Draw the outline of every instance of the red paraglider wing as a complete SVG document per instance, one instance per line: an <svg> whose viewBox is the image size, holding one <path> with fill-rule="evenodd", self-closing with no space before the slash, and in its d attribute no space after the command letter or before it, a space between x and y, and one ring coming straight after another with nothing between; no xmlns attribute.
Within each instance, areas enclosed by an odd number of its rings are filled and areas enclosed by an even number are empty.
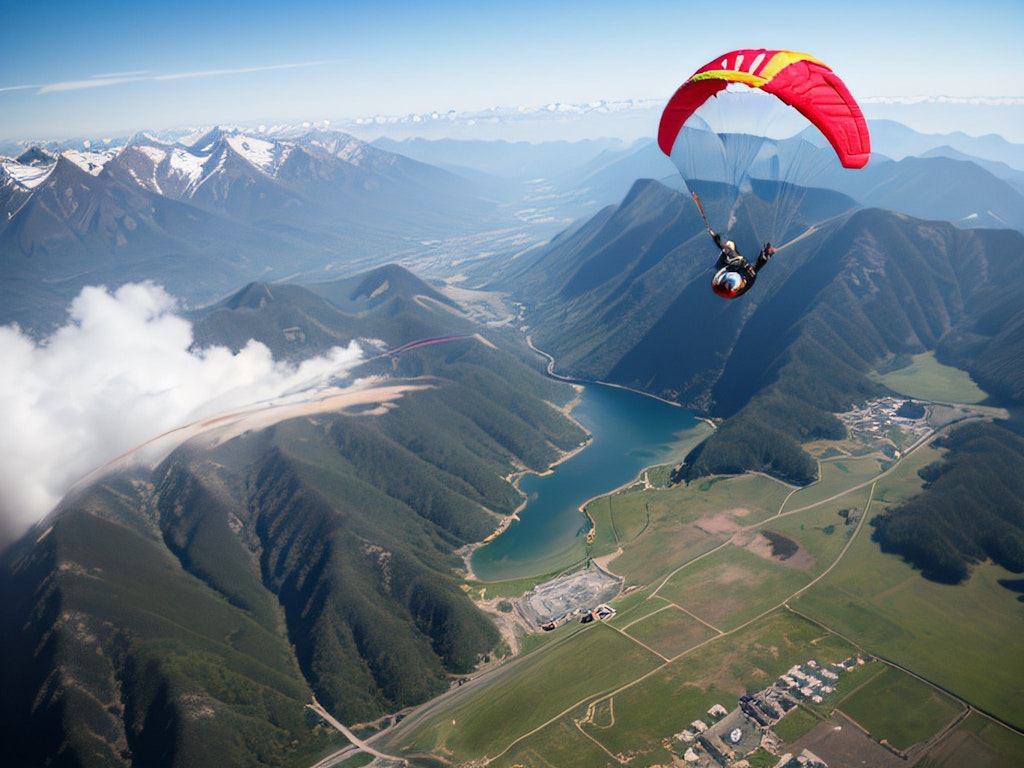
<svg viewBox="0 0 1024 768"><path fill-rule="evenodd" d="M771 93L787 104L795 108L819 129L835 150L843 166L849 168L862 168L870 158L870 138L866 121L859 107L846 86L828 66L808 54L782 50L744 49L728 53L703 66L677 90L663 112L658 134L658 145L666 155L670 155L677 136L683 125L706 100L732 83L742 83Z"/></svg>

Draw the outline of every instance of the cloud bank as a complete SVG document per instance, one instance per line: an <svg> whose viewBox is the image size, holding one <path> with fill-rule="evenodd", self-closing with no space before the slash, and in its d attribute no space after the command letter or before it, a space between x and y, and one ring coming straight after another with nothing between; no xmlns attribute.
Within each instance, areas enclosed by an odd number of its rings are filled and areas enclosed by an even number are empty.
<svg viewBox="0 0 1024 768"><path fill-rule="evenodd" d="M50 511L75 482L108 461L168 431L208 416L321 385L355 366L363 357L355 342L295 366L274 361L268 347L253 340L237 354L222 346L192 351L192 325L176 313L177 301L154 283L128 284L112 293L102 287L85 287L71 305L67 324L38 345L15 326L0 327L0 437L0 540L16 535Z"/></svg>

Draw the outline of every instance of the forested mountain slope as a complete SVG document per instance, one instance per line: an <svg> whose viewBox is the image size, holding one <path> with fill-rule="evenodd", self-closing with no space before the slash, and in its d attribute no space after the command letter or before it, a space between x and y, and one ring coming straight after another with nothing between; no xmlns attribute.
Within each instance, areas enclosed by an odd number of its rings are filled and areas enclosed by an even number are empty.
<svg viewBox="0 0 1024 768"><path fill-rule="evenodd" d="M834 208L839 215L806 222L807 234L781 246L751 292L735 302L721 301L708 288L716 251L688 197L651 182L640 182L620 206L606 211L556 243L510 283L520 288L535 343L554 356L562 373L638 388L728 420L689 463L688 475L759 468L801 483L814 477L813 462L799 456L794 440L833 434L841 428L831 415L880 390L865 374L887 359L938 348L952 361L978 373L979 381L1009 388L1016 344L1012 332L1023 315L1005 301L1021 292L1024 236L1009 230L961 230L947 223L918 220L878 209ZM755 241L743 227L743 210L729 235L750 249ZM751 444L750 429L765 436Z"/></svg>
<svg viewBox="0 0 1024 768"><path fill-rule="evenodd" d="M626 200L565 235L508 279L527 307L526 320L536 344L553 356L563 374L629 386L680 402L720 421L718 430L689 455L676 474L680 481L706 475L762 471L801 485L817 478L817 464L799 445L806 440L845 437L845 428L835 415L886 390L868 374L880 367L898 366L912 354L933 350L944 363L966 370L1000 405L1020 405L1024 375L1024 235L1009 229L961 229L947 222L917 219L882 209L861 209L826 196L802 210L804 234L782 243L751 292L733 302L720 300L708 289L716 252L689 197L650 182L638 182ZM966 576L970 562L991 557L1015 570L1024 569L1024 497L1016 488L1002 487L996 506L979 501L989 497L986 468L1017 454L1017 420L949 438L951 468L909 510L896 510L880 523L876 535L885 547L904 555L931 576L955 581ZM758 243L747 223L758 211L740 206L728 234L748 251ZM956 498L969 488L974 513L966 514ZM713 221L727 220L713 199L704 203Z"/></svg>
<svg viewBox="0 0 1024 768"><path fill-rule="evenodd" d="M522 501L509 478L526 467L540 472L586 437L560 410L576 393L523 362L523 353L502 350L453 307L429 298L432 290L402 270L388 268L317 290L347 297L349 312L298 286L251 285L197 323L207 343L229 343L246 329L286 353L290 344L332 345L369 337L392 348L445 331L447 341L369 360L355 375L377 377L402 393L367 398L339 412L318 411L246 430L201 432L168 455L153 471L127 464L71 494L47 521L6 552L3 562L3 723L19 736L8 743L10 764L237 766L312 764L328 738L302 715L312 693L344 722L363 722L434 696L497 650L498 632L462 591L456 549L489 535Z"/></svg>

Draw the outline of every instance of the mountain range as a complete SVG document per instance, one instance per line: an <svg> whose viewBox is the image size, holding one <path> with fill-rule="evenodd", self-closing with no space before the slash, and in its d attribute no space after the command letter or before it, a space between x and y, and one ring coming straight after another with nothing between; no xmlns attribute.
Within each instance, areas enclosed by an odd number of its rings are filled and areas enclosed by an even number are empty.
<svg viewBox="0 0 1024 768"><path fill-rule="evenodd" d="M0 257L6 278L0 286L0 324L13 322L40 338L64 321L64 308L83 286L155 279L191 307L220 300L249 280L321 279L398 261L441 280L463 270L489 272L495 246L503 256L531 248L623 199L637 179L650 178L678 188L679 172L650 139L627 144L616 140L530 143L380 139L372 145L337 130L285 127L269 133L216 128L186 136L144 134L95 146L88 142L22 147L18 155L0 159ZM891 122L875 124L875 159L861 172L832 171L808 184L845 193L862 205L955 222L960 226L1024 229L1024 171L1012 145L996 137L923 136Z"/></svg>
<svg viewBox="0 0 1024 768"><path fill-rule="evenodd" d="M14 322L42 336L61 321L63 309L84 284L103 284L113 287L124 282L154 279L188 302L197 305L220 299L254 276L277 281L298 274L348 274L394 260L432 240L461 237L507 225L507 217L477 184L435 167L383 151L342 134L311 131L295 138L272 140L216 128L187 145L163 143L144 135L101 151L68 150L52 157L37 148L0 164L0 248L4 272L1 323Z"/></svg>
<svg viewBox="0 0 1024 768"><path fill-rule="evenodd" d="M716 252L690 197L650 180L639 181L623 202L559 238L531 261L512 265L500 284L518 287L528 304L536 342L558 360L559 369L571 375L635 386L694 407L732 415L745 401L745 392L773 374L780 354L805 327L816 328L819 339L845 315L860 337L844 341L843 366L865 369L879 359L937 348L942 339L952 354L954 340L982 326L992 331L1014 326L1020 321L1016 298L1021 278L1015 267L1024 235L1011 230L967 230L942 222L917 220L886 210L860 207L850 197L815 195L803 199L806 234L780 245L778 252L757 282L758 290L742 303L718 302L704 283ZM756 242L749 220L758 213L744 203L732 212L736 242ZM725 220L734 198L725 191L719 199L705 196L704 205L711 219ZM987 386L1006 393L1015 387L1011 376L969 368ZM973 355L982 355L998 333L979 338L973 331ZM686 356L665 355L685 342ZM956 363L966 363L966 351L961 348ZM822 323L815 314L837 314ZM855 322L850 314L851 304L858 305ZM866 394L851 383L854 394ZM992 323L980 321L991 312Z"/></svg>
<svg viewBox="0 0 1024 768"><path fill-rule="evenodd" d="M675 470L676 482L757 470L799 486L815 479L817 468L800 443L845 434L835 414L884 391L870 373L926 351L969 373L994 401L1019 413L1024 345L1022 199L1015 167L966 158L965 148L930 147L931 156L877 156L862 175L819 176L798 194L774 256L750 293L735 303L718 300L706 286L716 253L696 207L652 143L525 146L405 142L372 146L331 131L269 137L217 129L178 144L141 137L101 152L33 150L3 163L0 238L2 316L43 338L82 285L155 278L184 297L197 348L262 342L277 360L297 362L357 339L373 354L334 386L340 405L321 409L313 393L290 410L210 419L154 465L124 461L77 487L46 520L1 554L3 726L13 765L310 765L339 742L302 709L313 695L344 722L368 722L422 702L505 652L492 622L466 596L459 550L491 534L522 502L512 480L523 471L543 471L587 437L565 413L573 387L545 375L521 335L552 356L558 375L619 384L678 402L714 420L718 429ZM984 558L1024 571L1024 507L1013 470L1023 453L1018 416L951 436L946 464L921 471L928 488L916 504L888 510L875 529L879 546L903 556L935 580L957 582ZM747 251L758 242L768 207L756 196L710 181L700 188L707 214ZM514 318L480 322L457 297L472 292L501 293L520 310ZM472 241L466 251L437 257L437 242ZM433 281L401 265L424 256Z"/></svg>
<svg viewBox="0 0 1024 768"><path fill-rule="evenodd" d="M805 168L816 172L809 178L788 177L798 184L844 192L863 206L885 208L920 217L953 221L963 226L1024 229L1024 151L997 136L976 138L963 135L923 135L891 121L872 121L873 158L866 168L853 172L815 161L803 161ZM680 187L679 171L649 138L627 144L610 140L555 142L533 145L525 143L411 139L400 140L378 139L374 145L459 173L473 172L544 183L545 188L558 196L560 209L579 212L577 218L594 216L600 207L619 203L637 179L649 178L675 188ZM813 152L821 138L809 132L777 143L781 152ZM566 203L585 204L590 208L565 208ZM708 134L686 129L691 138ZM955 165L954 160L970 165Z"/></svg>
<svg viewBox="0 0 1024 768"><path fill-rule="evenodd" d="M1019 300L1023 287L1024 233L1007 229L968 229L877 208L861 208L849 197L816 193L798 197L800 209L787 226L805 232L780 247L743 301L723 302L708 289L714 249L691 198L647 179L638 183L624 200L510 270L498 283L522 300L533 341L552 356L562 376L620 384L681 403L722 421L717 431L690 454L676 472L678 481L757 470L801 486L817 479L818 465L799 445L814 439L843 439L847 430L834 415L887 392L870 374L882 367L899 367L914 354L930 351L946 364L965 370L999 404L1016 409L1022 404L1021 374L1024 363L1024 311ZM1011 474L992 478L990 468L1019 453L1019 418L984 428L975 441L949 441L967 455L952 459L959 472L936 483L902 523L880 524L876 534L885 550L901 553L932 578L955 583L968 577L970 564L989 558L1015 572L1024 571L1024 504ZM704 206L713 221L732 220L731 237L751 244L765 208L755 197L719 187L717 197L705 193ZM1002 500L974 505L970 516L953 500L966 490L969 498ZM946 514L933 514L940 503Z"/></svg>

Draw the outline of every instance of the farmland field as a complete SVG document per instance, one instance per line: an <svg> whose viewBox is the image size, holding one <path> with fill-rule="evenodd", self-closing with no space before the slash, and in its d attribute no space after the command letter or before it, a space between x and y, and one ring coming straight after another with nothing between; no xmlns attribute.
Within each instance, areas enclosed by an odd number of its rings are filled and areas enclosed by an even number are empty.
<svg viewBox="0 0 1024 768"><path fill-rule="evenodd" d="M848 658L855 650L842 641L821 631L819 627L785 611L776 611L733 635L716 638L669 664L664 665L635 684L622 689L601 700L614 715L614 721L607 719L584 725L586 732L614 754L632 749L652 750L665 738L687 727L695 718L707 718L707 712L715 703L734 709L740 694L765 687L793 665L807 661L810 648L823 664Z"/></svg>
<svg viewBox="0 0 1024 768"><path fill-rule="evenodd" d="M866 684L852 692L838 703L838 707L866 730L877 740L885 740L898 750L906 750L917 743L927 741L963 711L963 707L931 686L891 667L886 667Z"/></svg>
<svg viewBox="0 0 1024 768"><path fill-rule="evenodd" d="M875 660L851 673L821 705L807 701L777 725L787 744L814 742L840 756L868 749L881 766L904 762L877 741L884 738L897 750L928 743L922 766L937 768L965 764L994 768L1020 764L1024 736L974 713L956 723L968 704L1024 730L1024 655L1019 653L1022 618L1016 596L998 583L1014 575L989 564L977 565L970 580L954 588L926 581L898 557L883 554L870 537L872 516L921 492L920 468L941 458L942 451L926 444L892 462L887 456L859 454L848 440L840 450L818 442L822 480L800 490L763 476L715 477L671 488L640 482L590 502L586 510L596 524L590 554L603 567L622 577L631 591L611 602L619 613L603 624L561 626L526 656L498 668L481 694L453 695L451 704L404 733L400 727L382 743L464 761L488 757L494 766L619 765L641 768L667 763L682 753L674 736L717 703L733 710L741 693L763 689L796 663L837 661L855 655ZM835 707L870 731L873 740L850 723L836 724Z"/></svg>
<svg viewBox="0 0 1024 768"><path fill-rule="evenodd" d="M697 644L717 634L714 630L675 606L667 605L667 607L622 628L628 635L667 658L676 656Z"/></svg>
<svg viewBox="0 0 1024 768"><path fill-rule="evenodd" d="M880 473L879 460L872 458L824 460L820 463L821 477L817 482L795 491L786 503L785 510L793 510L819 503L834 496L847 493L856 486L871 481Z"/></svg>
<svg viewBox="0 0 1024 768"><path fill-rule="evenodd" d="M1008 649L1020 648L1021 610L1013 595L998 583L1014 575L990 563L977 566L969 580L953 587L928 581L897 557L884 554L865 534L854 540L850 552L826 577L792 602L793 607L848 637L856 637L866 647L967 698L970 702L1020 727L1024 727L1024 691L1018 683L1024 676L1024 656ZM916 469L939 455L931 448L921 450L877 482L875 497L878 507L899 502L920 490Z"/></svg>
<svg viewBox="0 0 1024 768"><path fill-rule="evenodd" d="M495 755L510 745L523 731L538 727L583 698L592 690L620 685L643 674L656 666L660 659L634 642L598 623L567 634L563 640L517 661L502 670L515 672L500 675L492 686L471 691L469 695L453 697L453 706L428 722L408 748L415 752L449 751L465 755ZM615 664L605 663L614 658Z"/></svg>
<svg viewBox="0 0 1024 768"><path fill-rule="evenodd" d="M623 544L622 551L609 565L612 571L623 576L628 584L649 584L676 566L686 562L720 544L742 527L755 524L777 513L792 489L767 477L749 475L684 486L624 492L593 501L587 508L595 520L649 517L650 522L628 542L616 541L602 533L599 525L592 554L596 556L612 554Z"/></svg>
<svg viewBox="0 0 1024 768"><path fill-rule="evenodd" d="M919 399L932 401L973 404L982 402L987 396L970 377L966 372L940 364L935 358L934 353L913 355L911 366L876 377L894 391Z"/></svg>
<svg viewBox="0 0 1024 768"><path fill-rule="evenodd" d="M957 768L968 765L972 768L1018 768L1021 764L1020 757L1024 752L1024 735L1010 731L976 713L972 713L918 763L918 768Z"/></svg>
<svg viewBox="0 0 1024 768"><path fill-rule="evenodd" d="M779 605L789 596L806 585L810 578L807 573L774 563L738 547L728 546L674 575L657 594L663 598L678 605L712 626L724 631L734 628Z"/></svg>

